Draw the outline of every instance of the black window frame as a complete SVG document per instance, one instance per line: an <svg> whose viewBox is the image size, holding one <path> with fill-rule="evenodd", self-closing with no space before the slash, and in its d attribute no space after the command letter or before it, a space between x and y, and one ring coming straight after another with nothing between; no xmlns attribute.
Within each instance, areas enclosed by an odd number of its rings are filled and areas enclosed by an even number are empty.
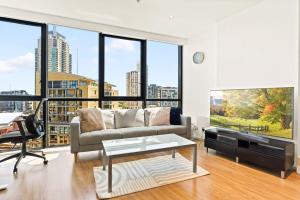
<svg viewBox="0 0 300 200"><path fill-rule="evenodd" d="M145 94L146 92L146 97L144 103L144 108L146 108L147 102L178 102L178 107L181 108L181 112L182 114L183 96L182 97L183 89L183 45L177 45L178 47L178 98L176 99L169 99L159 98L153 99L151 98L147 98L147 92L148 83L146 83ZM146 51L147 53L147 50Z"/></svg>
<svg viewBox="0 0 300 200"><path fill-rule="evenodd" d="M139 39L135 38L121 36L99 33L99 65L99 70L101 71L99 74L99 91L100 97L102 101L142 101L145 99L146 75L146 40ZM130 40L133 41L140 42L140 51L141 77L141 87L140 96L107 96L106 97L104 88L105 80L105 39L106 37L118 39Z"/></svg>
<svg viewBox="0 0 300 200"><path fill-rule="evenodd" d="M183 45L178 45L178 99L147 99L147 89L148 85L147 80L147 40L129 37L107 34L101 33L103 32L98 32L98 45L99 49L98 58L98 98L83 98L77 97L73 98L59 97L49 97L48 90L48 69L47 65L48 45L48 24L28 21L3 17L0 17L0 21L15 23L19 24L26 25L41 27L41 95L30 95L26 96L18 95L0 95L0 101L39 101L47 97L49 101L44 103L43 108L43 118L45 125L45 129L46 133L43 138L42 148L51 147L48 144L48 102L56 101L93 101L98 102L98 105L101 109L102 102L111 101L131 101L142 102L142 108L146 108L147 102L152 101L163 101L178 102L178 107L182 108L183 96ZM131 40L140 42L141 52L141 58L140 62L141 66L141 87L140 96L105 96L104 86L105 80L105 37L109 37L113 38ZM65 25L54 24L61 27ZM78 29L85 30L85 29L78 28Z"/></svg>
<svg viewBox="0 0 300 200"><path fill-rule="evenodd" d="M47 78L47 69L46 65L47 61L47 32L48 32L47 28L48 28L47 24L29 21L10 18L2 17L0 17L0 22L6 22L24 25L38 27L42 28L41 29L41 71L40 75L41 87L40 95L29 95L25 96L19 95L0 95L0 101L40 101L44 98L48 98L47 89L48 85ZM45 102L43 106L43 120L45 123L45 128L47 125L47 114L45 114L48 109L47 108L47 102ZM42 148L46 148L46 133L43 137Z"/></svg>

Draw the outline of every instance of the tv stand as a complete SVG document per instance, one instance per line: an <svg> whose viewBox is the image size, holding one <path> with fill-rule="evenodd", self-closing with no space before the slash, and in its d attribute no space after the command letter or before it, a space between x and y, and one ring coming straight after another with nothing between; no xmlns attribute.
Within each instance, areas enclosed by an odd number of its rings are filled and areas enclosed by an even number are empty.
<svg viewBox="0 0 300 200"><path fill-rule="evenodd" d="M209 148L228 155L235 158L236 162L244 161L258 165L267 169L280 172L281 178L286 178L287 172L293 170L294 160L294 142L283 141L255 135L250 133L240 132L222 128L211 127L204 130L205 136L204 144L208 151Z"/></svg>

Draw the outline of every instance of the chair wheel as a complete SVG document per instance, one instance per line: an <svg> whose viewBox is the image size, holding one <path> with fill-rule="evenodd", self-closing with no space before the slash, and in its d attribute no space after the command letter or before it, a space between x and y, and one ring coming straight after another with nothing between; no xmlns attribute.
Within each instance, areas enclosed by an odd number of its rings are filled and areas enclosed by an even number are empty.
<svg viewBox="0 0 300 200"><path fill-rule="evenodd" d="M17 173L18 169L17 171L17 168L14 168L13 173Z"/></svg>
<svg viewBox="0 0 300 200"><path fill-rule="evenodd" d="M44 162L44 165L47 165L48 164L48 160L44 160L43 164Z"/></svg>

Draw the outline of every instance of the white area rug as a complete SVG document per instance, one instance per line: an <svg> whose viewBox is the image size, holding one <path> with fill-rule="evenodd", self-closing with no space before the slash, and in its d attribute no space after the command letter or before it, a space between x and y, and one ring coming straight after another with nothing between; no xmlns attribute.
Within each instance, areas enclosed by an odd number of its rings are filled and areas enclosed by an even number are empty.
<svg viewBox="0 0 300 200"><path fill-rule="evenodd" d="M94 176L96 184L96 191L99 198L102 199L110 198L132 193L152 188L161 186L194 178L210 174L205 170L198 166L197 173L193 173L192 168L192 162L177 153L175 159L170 155L162 156L151 158L128 162L115 164L112 165L113 170L112 173L113 180L112 181L112 193L108 193L108 189L107 170L103 172L102 167L94 167Z"/></svg>
<svg viewBox="0 0 300 200"><path fill-rule="evenodd" d="M43 165L43 159L30 156L26 156L25 158L22 158L20 165L22 164L31 165L29 166L38 165ZM46 158L50 163L50 161L55 159L58 158L59 154L60 153L52 153L50 154L46 154ZM3 166L10 164L15 164L17 159L11 159L4 162L0 163L0 167ZM0 154L0 160L1 160L13 154L3 154L5 155ZM36 153L40 155L42 154ZM13 152L16 153L18 152Z"/></svg>

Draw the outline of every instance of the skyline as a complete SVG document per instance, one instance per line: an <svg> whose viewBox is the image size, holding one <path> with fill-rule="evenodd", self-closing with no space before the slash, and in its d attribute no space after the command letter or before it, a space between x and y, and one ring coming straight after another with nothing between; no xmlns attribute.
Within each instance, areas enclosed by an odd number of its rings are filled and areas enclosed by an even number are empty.
<svg viewBox="0 0 300 200"><path fill-rule="evenodd" d="M21 90L25 90L30 94L34 94L34 70L34 50L38 45L38 40L40 36L40 28L31 26L10 23L4 22L0 22L0 30L5 30L1 33L0 44L1 42L0 53L0 78L9 84L0 85L0 91ZM126 95L126 72L136 70L136 66L139 61L139 43L129 40L119 40L110 38L106 38L105 51L106 81L117 86L119 90L120 95ZM77 48L79 53L78 66L78 74L98 81L98 33L84 30L71 28L60 26L56 26L56 31L65 36L67 41L70 45L72 57L72 73L77 75ZM149 66L148 73L148 85L153 84L172 87L178 87L178 46L159 42L148 41L148 61L147 66ZM169 74L168 79L157 75L159 74ZM49 25L49 31L53 30L54 25ZM161 55L165 55L162 60ZM172 67L164 67L166 66L174 66Z"/></svg>

